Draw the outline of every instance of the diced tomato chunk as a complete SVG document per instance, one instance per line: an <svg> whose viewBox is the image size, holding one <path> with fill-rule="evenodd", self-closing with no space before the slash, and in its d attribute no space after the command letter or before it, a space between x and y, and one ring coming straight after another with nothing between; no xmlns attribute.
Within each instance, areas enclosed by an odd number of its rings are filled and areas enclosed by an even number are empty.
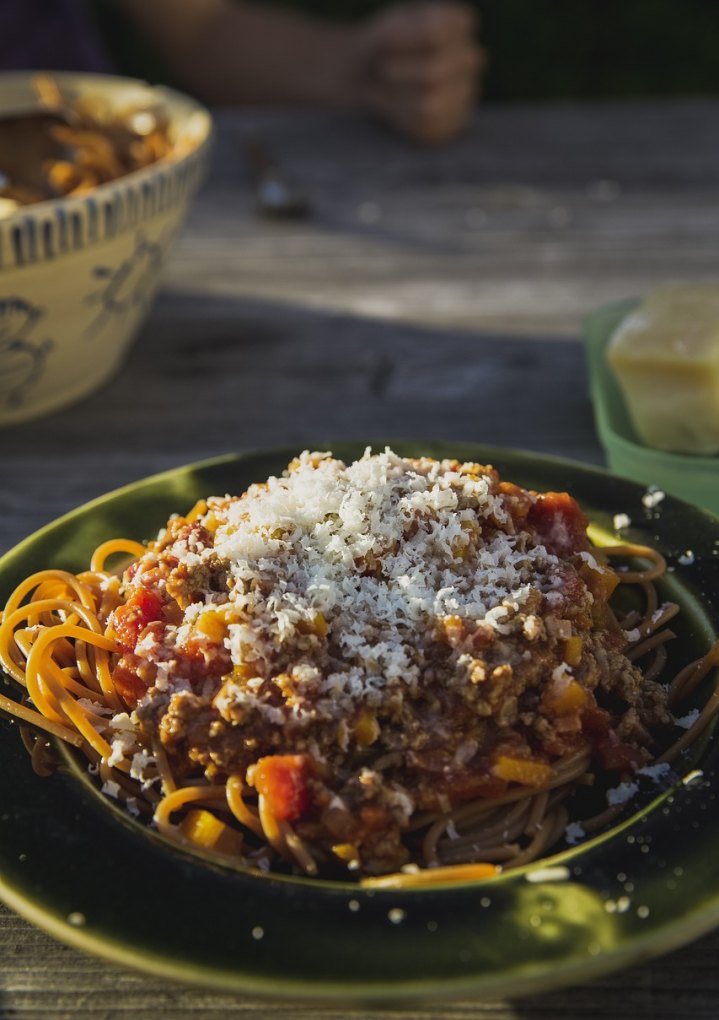
<svg viewBox="0 0 719 1020"><path fill-rule="evenodd" d="M363 824L366 829L371 832L381 831L386 828L390 822L390 818L386 809L378 805L369 804L362 807L360 811L360 817Z"/></svg>
<svg viewBox="0 0 719 1020"><path fill-rule="evenodd" d="M612 720L610 713L595 704L584 708L581 715L583 730L587 733L598 737L602 737L606 735L610 728Z"/></svg>
<svg viewBox="0 0 719 1020"><path fill-rule="evenodd" d="M123 604L114 611L112 619L112 626L117 642L125 648L130 650L134 649L143 631L148 624L162 619L163 601L159 594L149 590L140 588Z"/></svg>
<svg viewBox="0 0 719 1020"><path fill-rule="evenodd" d="M454 806L478 798L494 799L501 797L507 790L507 782L499 777L483 770L473 774L468 772L458 773L452 776L447 785L446 793Z"/></svg>
<svg viewBox="0 0 719 1020"><path fill-rule="evenodd" d="M120 661L115 667L112 674L112 678L116 691L130 708L135 708L148 689L136 672Z"/></svg>
<svg viewBox="0 0 719 1020"><path fill-rule="evenodd" d="M575 500L567 492L549 492L538 495L537 500L529 511L527 519L530 525L535 528L543 543L551 553L562 556L566 556L590 548L586 532L588 521Z"/></svg>
<svg viewBox="0 0 719 1020"><path fill-rule="evenodd" d="M610 771L625 772L633 771L645 764L645 757L641 750L626 743L619 738L615 732L611 730L595 744L595 750L603 767Z"/></svg>
<svg viewBox="0 0 719 1020"><path fill-rule="evenodd" d="M254 767L252 775L252 782L259 794L265 798L270 811L277 819L287 821L294 820L306 812L310 804L310 791L308 781L311 771L311 761L307 755L274 755L261 758Z"/></svg>

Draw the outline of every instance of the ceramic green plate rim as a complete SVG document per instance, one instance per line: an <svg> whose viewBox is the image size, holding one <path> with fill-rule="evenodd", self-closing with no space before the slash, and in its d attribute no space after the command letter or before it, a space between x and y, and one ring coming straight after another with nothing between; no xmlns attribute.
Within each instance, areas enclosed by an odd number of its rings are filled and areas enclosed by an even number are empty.
<svg viewBox="0 0 719 1020"><path fill-rule="evenodd" d="M467 994L512 996L585 980L675 948L719 924L719 880L708 862L719 834L719 820L706 809L719 791L714 740L707 749L699 781L648 794L639 811L611 833L549 860L487 883L398 892L361 890L347 885L255 877L223 869L168 847L107 807L98 794L67 775L40 781L32 772L14 727L5 719L0 725L0 897L12 908L63 941L114 961L194 984L280 997L367 1002ZM658 544L671 558L684 548L689 533L698 553L696 563L672 575L686 609L682 643L703 648L717 635L719 593L710 558L719 539L719 521L710 514L667 497L658 513L642 507L643 487L601 471L558 458L473 444L392 441L398 453L449 456L494 463L505 477L539 488L570 488L602 527L609 527L614 513L628 512L636 524L630 536ZM182 511L193 497L236 488L281 470L298 449L229 455L161 473L100 497L45 526L0 558L0 598L42 558L63 556L68 546L84 557L100 538L123 533L123 521L134 538L152 535L172 510ZM345 459L360 455L367 443L324 444Z"/></svg>

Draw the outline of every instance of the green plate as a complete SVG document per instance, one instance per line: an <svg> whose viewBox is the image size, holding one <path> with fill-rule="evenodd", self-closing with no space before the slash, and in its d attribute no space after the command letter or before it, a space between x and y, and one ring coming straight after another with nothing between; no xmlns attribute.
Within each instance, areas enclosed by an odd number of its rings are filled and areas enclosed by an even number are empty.
<svg viewBox="0 0 719 1020"><path fill-rule="evenodd" d="M719 876L714 853L719 842L715 741L705 741L698 775L695 761L681 765L672 790L651 789L633 803L634 813L607 834L527 868L486 882L391 892L307 879L263 878L219 866L175 848L123 815L94 789L80 772L36 778L13 723L0 720L0 895L8 905L60 939L113 960L184 981L271 996L368 1002L454 995L514 995L580 981L672 949L719 923ZM683 603L672 654L675 664L699 656L715 638L719 614L717 575L719 520L669 497L651 511L642 506L643 487L569 462L505 450L455 444L393 443L398 453L456 457L494 463L505 477L533 488L571 490L597 524L611 530L613 514L627 513L633 523L627 535L659 546L671 564L664 594ZM76 510L30 537L0 560L0 599L29 572L49 565L81 570L95 545L110 536L153 537L172 511L185 511L198 497L235 492L284 468L296 450L229 457L171 471L117 491ZM345 460L360 456L364 445L341 443L332 449ZM677 557L691 546L695 562L682 568Z"/></svg>

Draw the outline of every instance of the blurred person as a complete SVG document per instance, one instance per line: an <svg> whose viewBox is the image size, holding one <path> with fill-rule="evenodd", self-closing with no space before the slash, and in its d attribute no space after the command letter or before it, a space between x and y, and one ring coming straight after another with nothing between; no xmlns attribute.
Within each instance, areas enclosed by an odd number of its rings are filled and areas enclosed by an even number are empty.
<svg viewBox="0 0 719 1020"><path fill-rule="evenodd" d="M159 57L177 83L212 105L298 104L370 111L407 137L426 144L447 141L467 124L479 95L484 56L476 37L476 17L472 7L460 0L421 0L391 4L362 21L345 24L246 0L113 0L112 5ZM104 39L95 22L92 0L7 0L0 4L0 67L54 70L120 71L112 57L111 40Z"/></svg>

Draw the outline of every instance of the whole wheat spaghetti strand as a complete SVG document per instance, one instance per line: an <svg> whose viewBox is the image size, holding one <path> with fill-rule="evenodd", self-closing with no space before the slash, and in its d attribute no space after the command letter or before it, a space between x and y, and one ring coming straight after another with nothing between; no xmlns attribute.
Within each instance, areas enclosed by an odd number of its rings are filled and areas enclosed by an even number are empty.
<svg viewBox="0 0 719 1020"><path fill-rule="evenodd" d="M670 685L669 692L669 703L671 708L679 701L691 694L713 668L719 667L719 642L718 640L706 654L683 668L676 676Z"/></svg>
<svg viewBox="0 0 719 1020"><path fill-rule="evenodd" d="M640 636L645 637L659 630L663 627L680 613L680 608L678 604L669 602L653 610L643 621L639 626Z"/></svg>
<svg viewBox="0 0 719 1020"><path fill-rule="evenodd" d="M57 765L56 761L52 753L52 746L49 742L46 737L36 734L30 748L31 765L36 775L43 777L49 777L54 771Z"/></svg>
<svg viewBox="0 0 719 1020"><path fill-rule="evenodd" d="M0 695L0 709L12 717L17 718L39 730L47 733L77 747L81 746L83 742L82 736L75 730L51 720L47 716L1 694Z"/></svg>
<svg viewBox="0 0 719 1020"><path fill-rule="evenodd" d="M277 854L286 859L292 859L292 854L287 844L284 830L277 819L268 806L266 798L261 793L258 797L258 815L262 827L263 835L267 842Z"/></svg>
<svg viewBox="0 0 719 1020"><path fill-rule="evenodd" d="M99 759L97 765L99 778L104 783L113 782L117 783L123 794L122 800L129 798L137 801L138 807L144 803L148 811L158 804L162 796L150 786L144 787L140 786L137 781L132 779L122 767L125 763L120 763L116 766L110 766L105 759Z"/></svg>
<svg viewBox="0 0 719 1020"><path fill-rule="evenodd" d="M147 552L147 548L140 543L127 539L109 539L96 548L91 558L90 565L90 571L97 573L109 573L106 569L106 562L109 557L121 553L136 559Z"/></svg>
<svg viewBox="0 0 719 1020"><path fill-rule="evenodd" d="M692 745L719 713L719 688L711 696L702 709L699 716L682 737L663 753L655 759L655 764L671 763L685 750Z"/></svg>
<svg viewBox="0 0 719 1020"><path fill-rule="evenodd" d="M543 791L532 800L526 825L525 832L529 833L537 829L541 824L546 814L550 798L550 791Z"/></svg>
<svg viewBox="0 0 719 1020"><path fill-rule="evenodd" d="M39 635L32 647L27 664L27 688L33 702L42 713L61 723L71 722L89 743L105 758L111 754L109 745L93 725L88 714L66 690L62 682L47 668L49 647L59 638L68 637L85 639L112 650L115 644L103 636L79 627L64 624L50 629Z"/></svg>
<svg viewBox="0 0 719 1020"><path fill-rule="evenodd" d="M437 847L437 852L433 855L423 853L421 858L425 867L431 868L439 866L447 866L471 862L476 863L484 862L502 865L514 859L520 850L520 844L516 842L497 840L494 842L476 843L465 843L463 847L445 846L443 848Z"/></svg>
<svg viewBox="0 0 719 1020"><path fill-rule="evenodd" d="M491 863L468 863L445 867L439 866L416 871L397 872L377 877L363 878L360 883L362 887L374 889L398 889L423 887L450 883L475 881L495 877L501 870Z"/></svg>
<svg viewBox="0 0 719 1020"><path fill-rule="evenodd" d="M245 784L240 776L234 775L227 780L226 787L227 802L233 814L240 823L260 837L264 836L264 830L257 811L250 808L246 803L243 796L246 790Z"/></svg>
<svg viewBox="0 0 719 1020"><path fill-rule="evenodd" d="M9 616L22 603L26 596L41 584L51 580L59 581L76 594L79 602L94 615L96 609L95 598L90 589L79 581L75 575L67 571L55 569L42 570L31 575L19 584L6 602L4 613Z"/></svg>
<svg viewBox="0 0 719 1020"><path fill-rule="evenodd" d="M512 859L511 866L518 867L539 858L544 850L551 846L556 839L556 833L564 831L568 818L566 810L560 806L555 812L545 817L541 825L529 844Z"/></svg>
<svg viewBox="0 0 719 1020"><path fill-rule="evenodd" d="M510 791L501 797L488 800L474 801L436 817L425 836L423 843L423 857L427 862L437 863L437 843L448 824L453 823L457 828L469 824L471 819L477 819L504 805L519 801L528 803L542 789L521 787ZM549 790L573 782L586 772L589 760L588 750L581 750L566 759L555 768L555 774L545 789Z"/></svg>
<svg viewBox="0 0 719 1020"><path fill-rule="evenodd" d="M622 583L642 583L655 580L664 574L666 570L666 560L657 550L647 546L631 543L601 548L604 554L611 558L618 557L636 558L649 560L652 566L646 569L632 570L619 570L619 576Z"/></svg>
<svg viewBox="0 0 719 1020"><path fill-rule="evenodd" d="M660 645L654 648L654 654L651 664L643 670L644 676L646 680L654 680L658 678L663 670L667 661L667 653L664 645Z"/></svg>
<svg viewBox="0 0 719 1020"><path fill-rule="evenodd" d="M624 812L625 808L624 804L613 805L598 813L580 821L581 828L587 833L598 831L604 828L616 819Z"/></svg>
<svg viewBox="0 0 719 1020"><path fill-rule="evenodd" d="M157 764L159 778L162 791L165 796L170 794L177 790L178 785L172 772L166 752L159 739L155 738L152 742L152 752Z"/></svg>
<svg viewBox="0 0 719 1020"><path fill-rule="evenodd" d="M25 623L32 627L40 626L38 620L40 616L49 612L57 612L65 614L65 619L58 618L48 625L58 625L63 622L81 622L90 630L100 633L102 630L93 612L82 604L65 599L44 599L37 602L26 603L13 611L4 613L0 627L0 665L14 680L24 685L24 667L29 649L21 647L16 637L18 629Z"/></svg>
<svg viewBox="0 0 719 1020"><path fill-rule="evenodd" d="M513 805L497 812L497 816L492 823L479 825L474 828L470 826L459 835L452 836L444 835L447 831L448 826L441 823L432 826L427 833L423 847L423 855L426 860L447 860L449 856L457 858L470 849L474 852L491 849L511 842L524 832L530 808L530 802L528 798L517 802Z"/></svg>
<svg viewBox="0 0 719 1020"><path fill-rule="evenodd" d="M667 642L672 640L676 637L675 633L668 629L657 633L653 633L643 641L629 649L626 654L630 662L635 662L659 646Z"/></svg>
<svg viewBox="0 0 719 1020"><path fill-rule="evenodd" d="M318 872L318 867L316 862L305 843L298 835L290 824L286 820L278 823L283 835L284 842L288 850L295 862L307 876L315 876Z"/></svg>
<svg viewBox="0 0 719 1020"><path fill-rule="evenodd" d="M161 798L156 806L153 818L158 831L169 838L188 842L176 826L170 820L173 813L189 804L209 801L214 802L226 800L225 785L211 786L202 784L179 788Z"/></svg>

